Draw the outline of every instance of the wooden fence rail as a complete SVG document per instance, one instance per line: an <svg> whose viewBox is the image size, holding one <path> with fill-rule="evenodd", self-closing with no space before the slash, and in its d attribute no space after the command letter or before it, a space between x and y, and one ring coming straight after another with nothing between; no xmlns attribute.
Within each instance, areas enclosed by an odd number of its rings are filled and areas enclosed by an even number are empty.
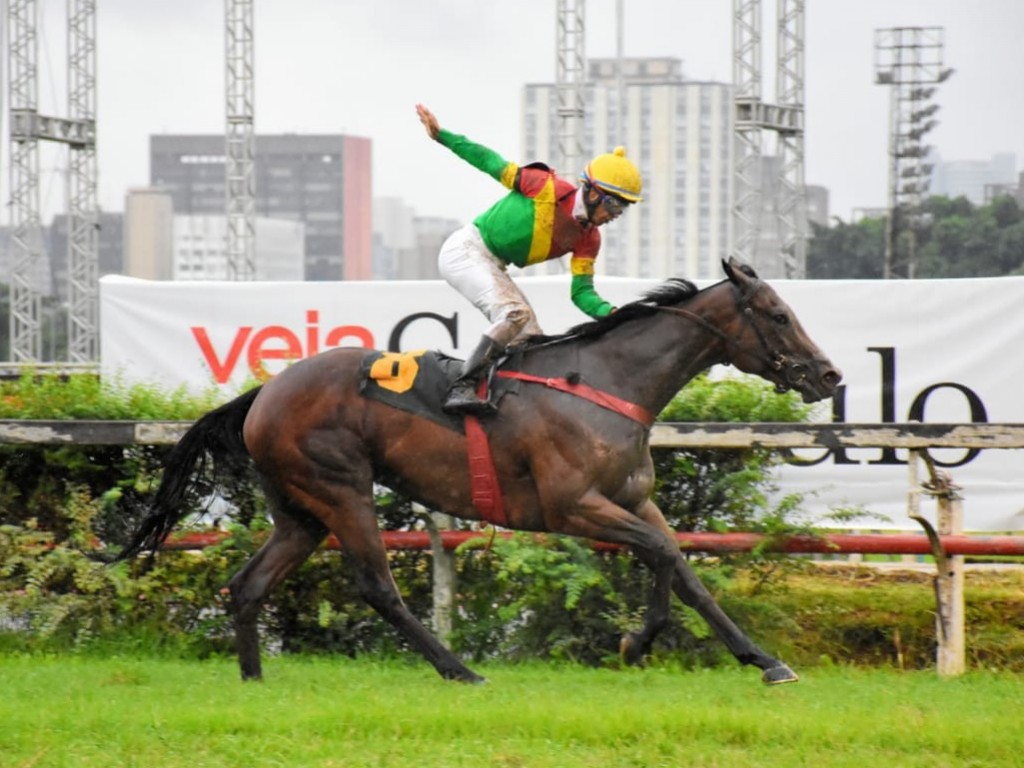
<svg viewBox="0 0 1024 768"><path fill-rule="evenodd" d="M737 448L760 447L777 449L788 448L895 448L916 449L939 448L1015 449L1024 448L1024 423L814 423L777 423L659 422L651 430L651 446L658 448ZM87 445L174 444L192 423L187 421L0 420L0 444L83 444Z"/></svg>

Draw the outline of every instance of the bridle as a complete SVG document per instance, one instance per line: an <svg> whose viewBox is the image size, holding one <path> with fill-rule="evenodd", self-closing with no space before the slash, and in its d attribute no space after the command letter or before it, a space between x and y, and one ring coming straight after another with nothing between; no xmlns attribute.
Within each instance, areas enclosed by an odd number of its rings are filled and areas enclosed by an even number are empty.
<svg viewBox="0 0 1024 768"><path fill-rule="evenodd" d="M749 289L745 290L731 283L739 312L754 332L760 344L761 350L756 356L772 370L782 373L785 384L776 383L776 391L781 392L796 388L806 379L806 366L800 363L791 363L785 355L777 349L773 349L760 325L751 305L752 299L763 286L761 279L755 279ZM679 307L665 306L654 306L659 311L666 312L686 318L721 339L736 351L744 351L739 342L739 336L731 337L719 328L698 314Z"/></svg>

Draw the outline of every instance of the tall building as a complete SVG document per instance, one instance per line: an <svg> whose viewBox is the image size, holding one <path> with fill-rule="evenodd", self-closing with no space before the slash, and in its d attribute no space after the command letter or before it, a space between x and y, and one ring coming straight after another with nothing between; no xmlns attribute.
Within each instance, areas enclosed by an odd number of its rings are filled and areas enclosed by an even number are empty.
<svg viewBox="0 0 1024 768"><path fill-rule="evenodd" d="M589 155L600 154L622 144L643 175L643 200L617 221L602 228L602 253L595 266L598 272L620 276L714 278L721 275L720 260L728 256L731 247L734 155L732 87L725 83L689 81L684 78L681 60L673 58L624 58L621 90L618 58L589 60L585 95L584 147ZM557 97L554 83L525 85L523 104L524 163L534 160L554 162L558 135ZM562 169L561 175L575 180L582 168Z"/></svg>
<svg viewBox="0 0 1024 768"><path fill-rule="evenodd" d="M373 200L374 264L374 277L378 279L397 279L406 264L415 246L415 235L413 226L414 210L403 199L395 197L380 197Z"/></svg>
<svg viewBox="0 0 1024 768"><path fill-rule="evenodd" d="M173 280L230 280L228 265L227 242L228 228L226 215L174 215L173 220ZM256 217L255 223L254 279L270 281L302 281L304 277L304 223L296 221Z"/></svg>
<svg viewBox="0 0 1024 768"><path fill-rule="evenodd" d="M935 161L931 177L930 194L946 196L952 198L963 196L976 205L982 205L986 202L985 193L986 185L1012 185L1016 182L1017 172L1017 156L1011 153L999 153L986 160L969 160L943 161L933 154Z"/></svg>
<svg viewBox="0 0 1024 768"><path fill-rule="evenodd" d="M442 246L447 238L462 225L459 221L441 217L417 216L414 221L416 260L419 279L442 279L438 266L438 257Z"/></svg>
<svg viewBox="0 0 1024 768"><path fill-rule="evenodd" d="M1018 174L1016 182L986 182L984 186L984 203L989 205L995 198L1006 196L1013 198L1021 205L1024 205L1024 171Z"/></svg>
<svg viewBox="0 0 1024 768"><path fill-rule="evenodd" d="M809 222L824 227L828 227L830 223L830 194L828 188L816 185L806 185L807 218Z"/></svg>
<svg viewBox="0 0 1024 768"><path fill-rule="evenodd" d="M123 242L123 273L133 277L156 280L170 280L173 276L173 201L168 191L157 188L135 188L128 191L125 202Z"/></svg>
<svg viewBox="0 0 1024 768"><path fill-rule="evenodd" d="M441 246L446 238L461 225L458 221L444 218L415 216L415 211L400 198L383 197L374 199L374 277L378 279L396 279L417 280L440 279L437 261Z"/></svg>
<svg viewBox="0 0 1024 768"><path fill-rule="evenodd" d="M309 135L287 134L255 136L256 216L304 222L305 228L305 280L342 280L369 279L372 275L372 210L371 139L341 135ZM150 183L168 190L173 199L175 215L224 214L226 205L224 136L220 135L159 135L150 137Z"/></svg>

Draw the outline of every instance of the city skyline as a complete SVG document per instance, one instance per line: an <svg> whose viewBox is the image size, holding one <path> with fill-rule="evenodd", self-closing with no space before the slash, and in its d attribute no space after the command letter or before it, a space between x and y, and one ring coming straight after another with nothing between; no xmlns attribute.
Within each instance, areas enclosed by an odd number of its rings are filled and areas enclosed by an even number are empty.
<svg viewBox="0 0 1024 768"><path fill-rule="evenodd" d="M255 5L256 125L257 133L342 133L370 138L374 142L373 197L401 197L423 215L468 220L501 194L490 179L459 166L424 137L412 107L419 100L432 107L445 127L464 133L517 161L551 158L521 158L520 103L526 83L554 81L555 9L548 0L523 0L512 15L502 5L449 0L426 4L405 0L391 0L388 15L356 2L307 2L301 13L283 0L263 0ZM1012 100L1011 74L1024 66L1024 50L1017 39L1024 26L1024 3L988 0L971 7L949 0L823 4L808 0L806 14L806 182L830 190L833 213L847 219L853 208L885 205L888 90L873 83L873 33L876 28L895 26L944 26L946 64L957 72L938 89L939 125L928 138L945 160L981 160L1005 151L1024 158L1024 100ZM169 6L107 0L98 8L98 138L100 201L103 211L123 210L124 191L148 182L148 144L150 135L223 132L223 4L188 0ZM732 79L731 4L728 0L629 0L626 4L624 55L681 57L686 78L729 83ZM41 8L40 112L63 114L63 6ZM591 0L587 4L586 54L590 58L615 56L615 0ZM62 155L48 147L43 156L42 207L45 221L63 209L63 182L53 170L67 164ZM765 2L763 13L765 99L773 99L774 3ZM8 198L6 173L1 176L3 200Z"/></svg>

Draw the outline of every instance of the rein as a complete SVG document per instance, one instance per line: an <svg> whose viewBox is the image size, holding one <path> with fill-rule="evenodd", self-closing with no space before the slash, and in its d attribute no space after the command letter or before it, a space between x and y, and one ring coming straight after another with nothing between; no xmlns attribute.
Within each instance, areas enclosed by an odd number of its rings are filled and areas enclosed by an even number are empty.
<svg viewBox="0 0 1024 768"><path fill-rule="evenodd" d="M767 339L755 318L749 302L764 284L758 279L751 290L737 296L736 303L740 312L757 337L762 349L761 359L770 367L777 371L782 370L787 361L785 355L772 349ZM680 316L687 319L721 339L736 350L742 351L737 338L733 338L701 316L683 308L667 306L655 306L656 310ZM734 292L739 290L734 287Z"/></svg>

